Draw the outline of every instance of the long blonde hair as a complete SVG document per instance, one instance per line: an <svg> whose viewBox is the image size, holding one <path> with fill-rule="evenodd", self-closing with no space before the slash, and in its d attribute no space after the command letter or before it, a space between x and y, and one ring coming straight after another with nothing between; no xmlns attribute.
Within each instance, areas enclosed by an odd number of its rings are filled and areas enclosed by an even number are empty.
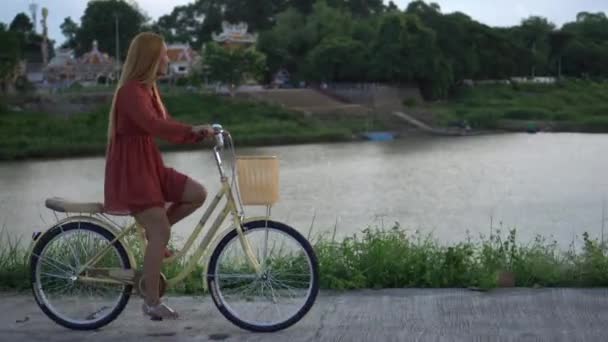
<svg viewBox="0 0 608 342"><path fill-rule="evenodd" d="M164 39L159 35L151 32L144 32L139 34L131 41L125 62L122 68L122 72L114 94L109 114L108 127L108 139L107 150L108 152L115 133L116 110L115 110L117 95L120 88L129 81L136 80L150 86L157 97L158 102L160 99L156 85L157 75L162 47L164 43Z"/></svg>

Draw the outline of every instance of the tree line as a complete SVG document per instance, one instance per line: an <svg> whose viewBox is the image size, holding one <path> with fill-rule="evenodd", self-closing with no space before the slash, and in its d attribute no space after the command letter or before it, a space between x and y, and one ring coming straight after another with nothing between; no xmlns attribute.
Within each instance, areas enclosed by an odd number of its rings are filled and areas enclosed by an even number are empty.
<svg viewBox="0 0 608 342"><path fill-rule="evenodd" d="M437 4L420 1L411 2L405 9L398 8L392 1L386 4L381 0L197 0L189 4L175 7L172 12L152 22L133 0L89 1L79 25L68 16L60 27L67 40L63 46L73 48L79 55L89 50L94 39L98 40L100 49L115 56L115 29L118 22L120 55L124 59L129 41L138 31L149 30L161 33L167 41L188 43L196 50L211 41L212 33L221 31L221 21L247 22L250 31L259 33L257 50L265 55L265 74L267 81L279 68L289 71L294 81L417 83L427 99L444 98L465 79L501 79L516 76L541 76L603 78L608 77L608 20L605 13L573 13L573 20L559 28L545 18L537 16L526 18L517 26L502 28L485 25L460 12L443 13ZM10 29L0 24L0 40L6 40Z"/></svg>

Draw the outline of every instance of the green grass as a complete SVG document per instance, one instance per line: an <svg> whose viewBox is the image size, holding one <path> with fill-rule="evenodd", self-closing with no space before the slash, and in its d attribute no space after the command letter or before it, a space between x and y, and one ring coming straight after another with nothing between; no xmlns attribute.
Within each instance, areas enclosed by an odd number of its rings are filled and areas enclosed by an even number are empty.
<svg viewBox="0 0 608 342"><path fill-rule="evenodd" d="M327 141L340 141L352 139L353 135L365 130L367 124L364 119L359 119L325 122L274 106L242 100L236 100L208 95L176 93L165 96L165 102L172 116L180 121L192 124L220 123L231 132L238 146ZM91 112L74 115L68 118L36 113L21 112L17 113L5 112L0 113L0 160L7 160L42 157L64 157L88 155L100 155L104 153L106 144L107 121L109 104ZM161 143L161 148L167 149L197 148L193 145L180 146Z"/></svg>
<svg viewBox="0 0 608 342"><path fill-rule="evenodd" d="M608 261L607 248L584 235L585 247L578 254L571 250L564 252L558 250L556 243L547 241L541 237L526 245L517 244L514 230L505 235L498 232L486 238L481 238L476 241L470 240L449 246L440 244L430 236L424 236L419 233L409 235L406 231L397 226L389 230L367 229L362 234L350 237L338 243L322 240L316 247L321 263L321 279L323 288L342 289L418 287L423 288L462 287L491 288L496 287L499 273L503 271L514 272L517 286L527 287L542 286L608 286L608 276L606 266Z"/></svg>
<svg viewBox="0 0 608 342"><path fill-rule="evenodd" d="M517 239L515 230L504 233L497 231L489 236L476 239L468 238L460 243L449 245L440 244L433 236L410 232L396 225L390 229L369 228L337 242L325 235L312 239L320 264L321 288L326 289L401 288L409 287L432 288L463 288L470 287L489 289L497 286L497 279L500 272L507 271L514 273L516 286L527 287L591 287L608 286L608 246L587 234L583 234L581 247L561 250L556 243L539 236L529 243L521 244ZM25 247L2 234L0 244L0 289L21 290L29 288ZM203 294L203 269L200 265L184 282L170 291L181 294ZM176 275L183 265L174 264L165 267L163 271L169 278ZM135 245L134 249L141 265L141 248Z"/></svg>
<svg viewBox="0 0 608 342"><path fill-rule="evenodd" d="M441 122L447 124L452 121L467 120L474 128L500 128L500 119L535 121L552 121L560 123L564 130L603 132L608 132L608 83L600 83L578 80L565 80L553 85L539 85L525 84L503 85L487 85L461 88L449 101L431 106L440 114Z"/></svg>
<svg viewBox="0 0 608 342"><path fill-rule="evenodd" d="M5 229L1 229L0 232L0 290L22 290L29 289L30 287L28 267L29 260L27 258L27 248L24 248L21 239L11 239Z"/></svg>

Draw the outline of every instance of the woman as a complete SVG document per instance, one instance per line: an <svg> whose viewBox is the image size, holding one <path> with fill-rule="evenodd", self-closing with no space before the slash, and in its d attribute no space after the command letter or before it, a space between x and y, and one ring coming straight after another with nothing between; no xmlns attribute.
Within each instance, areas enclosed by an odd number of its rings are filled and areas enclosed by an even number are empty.
<svg viewBox="0 0 608 342"><path fill-rule="evenodd" d="M167 55L167 48L161 36L152 33L139 33L131 43L109 114L108 141L105 180L105 211L111 214L124 214L133 215L138 223L145 228L148 241L144 257L143 273L145 288L145 299L142 308L144 313L154 319L177 318L177 313L159 300L159 280L163 257L170 235L171 226L193 212L202 205L206 197L206 191L200 184L188 177L164 165L160 152L154 141L156 137L175 143L194 143L212 135L214 131L208 125L192 126L177 122L170 117L160 98L156 82L157 78L167 73L169 59Z"/></svg>

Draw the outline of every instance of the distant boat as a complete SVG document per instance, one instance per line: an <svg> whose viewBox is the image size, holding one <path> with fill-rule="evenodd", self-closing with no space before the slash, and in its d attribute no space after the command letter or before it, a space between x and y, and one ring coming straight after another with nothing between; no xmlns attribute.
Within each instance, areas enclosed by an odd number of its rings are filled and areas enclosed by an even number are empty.
<svg viewBox="0 0 608 342"><path fill-rule="evenodd" d="M376 141L389 141L394 140L395 136L394 133L390 132L366 132L368 133L363 133L363 137L367 139L367 140Z"/></svg>
<svg viewBox="0 0 608 342"><path fill-rule="evenodd" d="M526 128L526 132L529 133L534 134L539 132L540 130L540 128L534 123L530 123L532 124L528 124Z"/></svg>

